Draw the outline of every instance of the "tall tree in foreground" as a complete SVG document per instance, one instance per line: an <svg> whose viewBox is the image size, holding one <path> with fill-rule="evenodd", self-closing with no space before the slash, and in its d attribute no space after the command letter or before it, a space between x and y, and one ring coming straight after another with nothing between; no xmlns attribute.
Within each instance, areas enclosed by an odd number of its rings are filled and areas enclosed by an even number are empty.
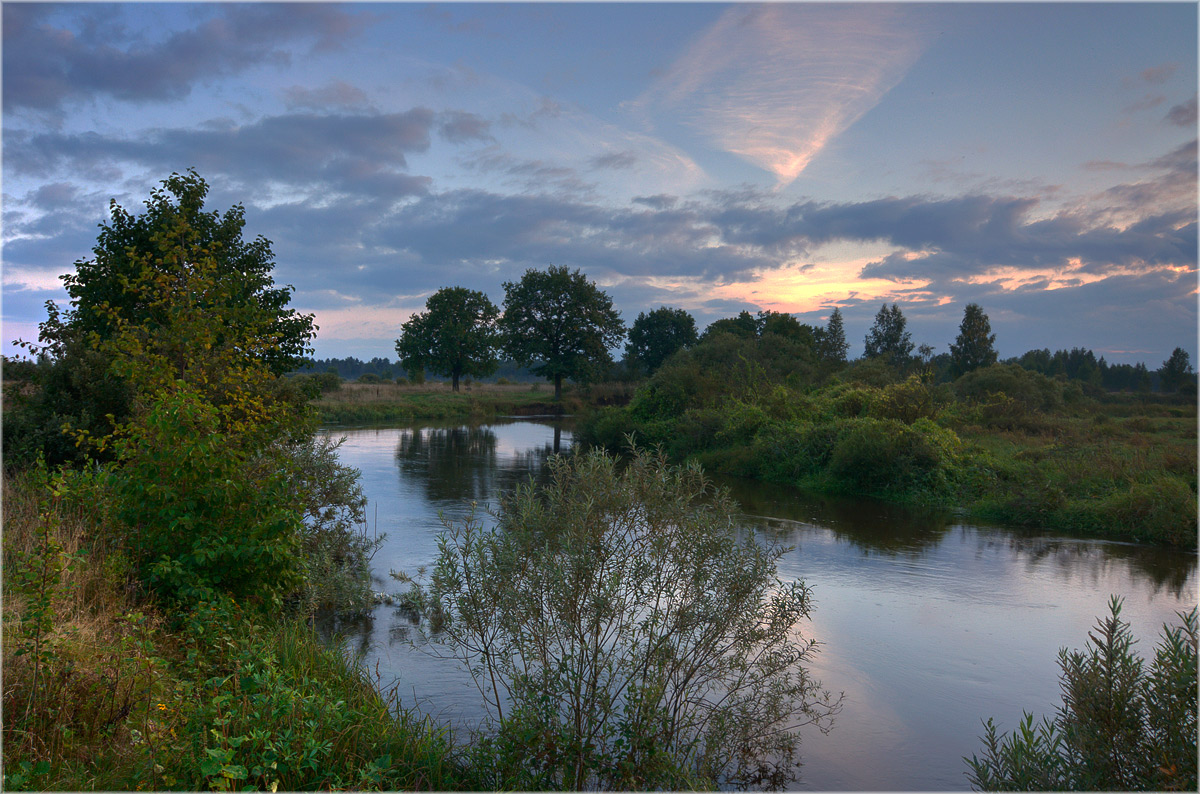
<svg viewBox="0 0 1200 794"><path fill-rule="evenodd" d="M906 368L911 359L911 355L915 346L911 339L911 335L906 329L906 319L895 302L889 309L885 303L877 314L873 325L866 336L864 357L871 358L882 356L898 369Z"/></svg>
<svg viewBox="0 0 1200 794"><path fill-rule="evenodd" d="M460 287L442 288L427 300L425 313L415 314L402 325L400 338L395 343L403 368L410 371L423 370L452 377L452 391L459 392L459 379L464 375L483 377L492 374L498 366L496 351L499 340L497 329L499 310L484 293Z"/></svg>
<svg viewBox="0 0 1200 794"><path fill-rule="evenodd" d="M693 317L684 309L671 309L664 306L649 313L639 313L629 332L629 338L625 349L627 358L640 364L648 374L653 374L671 354L680 349L692 346L697 342L697 331Z"/></svg>
<svg viewBox="0 0 1200 794"><path fill-rule="evenodd" d="M956 377L997 362L997 354L994 348L995 336L991 332L989 319L978 304L971 303L966 306L957 339L950 345L951 359L951 373Z"/></svg>
<svg viewBox="0 0 1200 794"><path fill-rule="evenodd" d="M506 355L523 366L532 366L533 373L554 381L556 401L561 399L562 380L567 379L588 383L613 362L609 350L619 344L625 335L624 326L609 297L578 270L552 266L545 271L528 269L519 282L505 282L504 314L500 322Z"/></svg>

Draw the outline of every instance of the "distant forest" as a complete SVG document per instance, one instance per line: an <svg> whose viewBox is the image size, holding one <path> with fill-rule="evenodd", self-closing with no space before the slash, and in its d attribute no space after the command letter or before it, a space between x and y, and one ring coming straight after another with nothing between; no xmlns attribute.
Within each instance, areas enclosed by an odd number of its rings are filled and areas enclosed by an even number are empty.
<svg viewBox="0 0 1200 794"><path fill-rule="evenodd" d="M1061 376L1094 389L1112 392L1127 391L1161 391L1160 374L1155 370L1149 370L1145 364L1109 364L1103 356L1097 357L1090 349L1074 348L1052 352L1048 349L1031 350L1018 357L1008 358L999 363L1016 364L1049 377ZM372 375L382 380L407 377L399 362L385 357L375 357L366 362L354 357L316 359L306 366L295 371L300 374L335 372L343 380L354 381L365 375ZM502 378L510 382L543 382L544 379L532 374L531 367L521 367L510 361L501 360L498 369L492 376L477 379L486 382L495 382ZM948 379L951 360L949 352L931 357L929 364L940 380ZM614 364L605 380L630 380L637 370L623 361Z"/></svg>

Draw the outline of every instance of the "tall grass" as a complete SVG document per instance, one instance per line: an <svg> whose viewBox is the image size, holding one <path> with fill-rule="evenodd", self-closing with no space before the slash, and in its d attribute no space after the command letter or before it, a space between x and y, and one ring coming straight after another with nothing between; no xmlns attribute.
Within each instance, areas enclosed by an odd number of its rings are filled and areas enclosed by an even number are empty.
<svg viewBox="0 0 1200 794"><path fill-rule="evenodd" d="M97 519L101 512L65 495L83 489L36 471L7 476L4 481L3 592L3 788L17 790L239 789L247 785L268 789L363 788L385 789L472 788L445 729L400 706L394 694L382 693L363 668L337 648L324 644L310 627L287 615L263 616L226 601L202 604L188 615L163 613L133 587L130 566Z"/></svg>

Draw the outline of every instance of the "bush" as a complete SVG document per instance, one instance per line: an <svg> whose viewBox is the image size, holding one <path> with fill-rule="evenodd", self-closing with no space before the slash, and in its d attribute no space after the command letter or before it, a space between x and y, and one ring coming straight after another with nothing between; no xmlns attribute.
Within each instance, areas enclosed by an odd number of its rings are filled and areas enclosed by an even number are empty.
<svg viewBox="0 0 1200 794"><path fill-rule="evenodd" d="M1004 395L1023 404L1026 410L1049 411L1061 406L1063 402L1063 391L1060 384L1035 371L1027 370L1016 364L998 364L974 370L960 378L953 384L960 398L976 402L994 401L994 395Z"/></svg>
<svg viewBox="0 0 1200 794"><path fill-rule="evenodd" d="M968 777L975 788L986 790L1192 790L1197 790L1197 610L1180 614L1181 626L1165 627L1150 668L1134 651L1130 625L1120 619L1121 599L1112 597L1109 617L1099 620L1084 651L1059 651L1063 703L1053 720L1046 718L1037 726L1028 712L1015 733L998 736L993 720L987 719L983 758L964 759L970 767Z"/></svg>
<svg viewBox="0 0 1200 794"><path fill-rule="evenodd" d="M897 493L920 491L934 497L946 495L961 443L952 431L941 428L926 419L917 420L910 426L893 419L865 418L845 421L834 445L828 466L829 473L851 491L870 494Z"/></svg>
<svg viewBox="0 0 1200 794"><path fill-rule="evenodd" d="M303 524L299 513L292 506L293 486L271 459L246 448L244 439L221 432L218 410L184 389L176 394L162 396L144 415L132 422L116 446L121 467L111 474L115 519L125 528L124 539L141 576L151 588L171 598L191 603L225 593L239 599L251 598L275 605L300 583L298 548Z"/></svg>
<svg viewBox="0 0 1200 794"><path fill-rule="evenodd" d="M600 451L552 459L548 486L524 485L502 503L496 529L487 530L475 519L447 527L429 587L415 586L411 596L442 630L432 638L445 643L468 666L486 700L498 765L494 788L635 789L705 785L781 785L794 775L799 725L816 724L824 729L841 702L822 692L803 667L816 648L798 633L811 608L811 594L802 582L782 583L775 572L780 549L767 550L752 536L740 539L733 533L733 505L725 493L715 491L697 467L669 468L661 457L634 450L625 468Z"/></svg>
<svg viewBox="0 0 1200 794"><path fill-rule="evenodd" d="M382 380L379 375L372 373L364 373L357 378L357 383L372 384L378 384L382 382Z"/></svg>

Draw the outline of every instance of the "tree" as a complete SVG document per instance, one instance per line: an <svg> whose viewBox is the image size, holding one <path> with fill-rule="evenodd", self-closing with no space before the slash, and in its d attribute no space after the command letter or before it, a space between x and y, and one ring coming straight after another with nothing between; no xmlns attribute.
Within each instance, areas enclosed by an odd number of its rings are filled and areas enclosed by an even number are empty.
<svg viewBox="0 0 1200 794"><path fill-rule="evenodd" d="M957 377L979 368L996 363L997 354L994 348L995 335L991 334L989 319L978 304L970 303L966 306L957 339L950 345L952 358L951 373Z"/></svg>
<svg viewBox="0 0 1200 794"><path fill-rule="evenodd" d="M496 350L498 343L497 324L499 310L484 293L460 287L442 288L427 300L425 314L415 314L403 324L396 346L403 367L408 371L425 370L452 377L452 391L459 392L459 381L462 376L486 377L494 372L498 365Z"/></svg>
<svg viewBox="0 0 1200 794"><path fill-rule="evenodd" d="M495 724L487 755L498 775L490 787L570 790L688 788L725 782L742 786L783 783L794 774L798 726L814 723L825 730L840 705L805 670L817 647L799 631L813 604L804 582L780 582L775 563L783 552L734 531L735 507L725 492L715 490L697 467L669 467L661 455L634 450L626 466L599 451L551 459L547 486L525 485L502 501L494 529L473 518L447 526L429 585L416 584L411 595L438 629L432 636L471 669Z"/></svg>
<svg viewBox="0 0 1200 794"><path fill-rule="evenodd" d="M1160 377L1161 391L1166 392L1173 392L1180 391L1194 375L1188 352L1177 346L1169 358L1164 362L1158 371Z"/></svg>
<svg viewBox="0 0 1200 794"><path fill-rule="evenodd" d="M1129 624L1120 619L1121 600L1114 596L1110 603L1110 617L1099 620L1085 651L1059 651L1063 702L1054 719L1035 724L1032 714L1026 713L1020 726L1011 734L999 736L991 718L986 723L984 756L967 759L971 784L981 790L1081 790L1122 791L1133 790L1197 790L1197 610L1179 614L1181 625L1164 628L1150 668L1132 649L1134 643Z"/></svg>
<svg viewBox="0 0 1200 794"><path fill-rule="evenodd" d="M527 270L519 282L505 282L504 314L500 322L506 356L524 366L531 366L533 374L553 380L555 387L555 400L560 400L563 378L587 383L613 362L608 350L621 342L626 334L619 313L613 308L611 298L577 270L551 266L547 271Z"/></svg>
<svg viewBox="0 0 1200 794"><path fill-rule="evenodd" d="M884 356L895 368L903 370L909 364L914 346L910 334L906 329L906 320L897 305L893 303L890 311L885 303L877 314L873 325L866 336L864 357L869 358Z"/></svg>
<svg viewBox="0 0 1200 794"><path fill-rule="evenodd" d="M683 309L671 309L664 306L649 313L640 313L630 329L625 356L631 361L640 363L649 374L653 374L671 354L680 349L694 345L698 338L693 317Z"/></svg>
<svg viewBox="0 0 1200 794"><path fill-rule="evenodd" d="M844 364L847 360L849 345L846 340L842 315L839 308L835 307L828 320L826 328L818 334L817 343L817 351L821 359L828 363L839 364Z"/></svg>
<svg viewBox="0 0 1200 794"><path fill-rule="evenodd" d="M733 318L726 318L715 321L708 326L703 334L703 338L708 339L718 333L727 333L737 337L751 339L757 338L760 328L758 320L747 311L743 311Z"/></svg>
<svg viewBox="0 0 1200 794"><path fill-rule="evenodd" d="M66 330L96 340L112 338L119 323L150 328L163 324L168 305L150 301L146 291L130 290L131 285L154 283L165 289L178 288L200 261L209 261L212 279L222 285L221 295L210 295L205 310L221 316L230 338L252 334L272 341L259 349L263 361L276 376L297 368L311 351L309 346L316 332L312 317L287 308L293 287L276 288L271 273L275 261L270 241L260 236L249 242L243 241L244 207L236 205L226 212L205 212L202 205L210 187L194 170L182 175L173 173L145 202L147 212L135 216L110 201L111 222L102 225L92 260L76 261L76 272L62 277L73 307L63 322ZM57 338L52 316L48 330Z"/></svg>

